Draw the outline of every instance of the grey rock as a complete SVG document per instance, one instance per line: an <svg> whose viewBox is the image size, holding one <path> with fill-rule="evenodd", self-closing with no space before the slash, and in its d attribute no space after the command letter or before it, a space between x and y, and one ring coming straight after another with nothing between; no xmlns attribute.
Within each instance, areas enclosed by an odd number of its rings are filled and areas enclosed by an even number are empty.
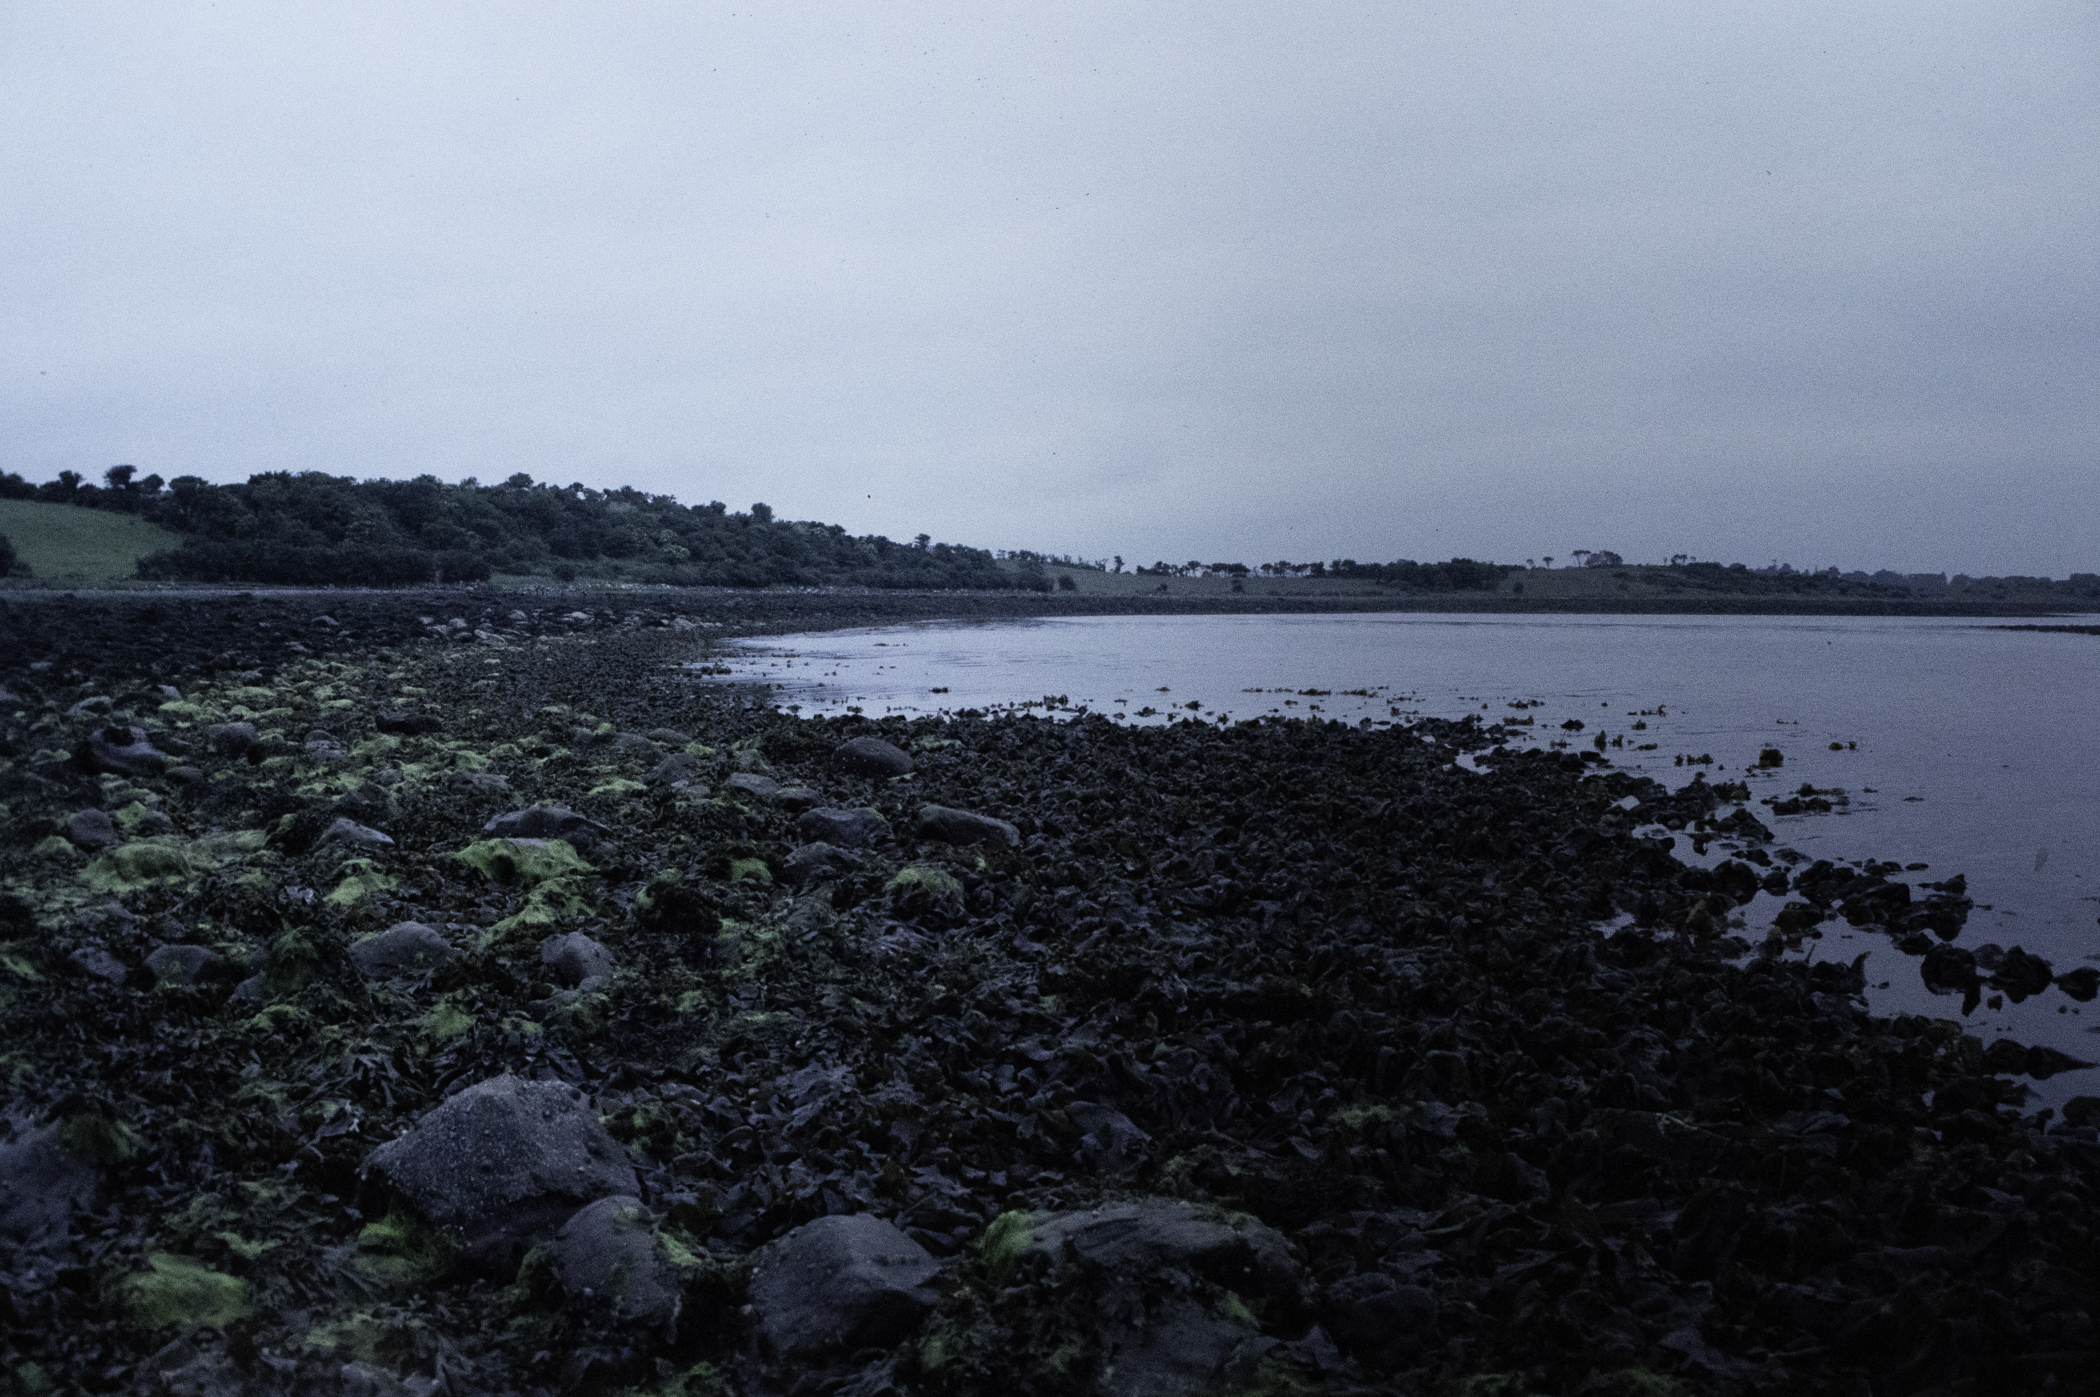
<svg viewBox="0 0 2100 1397"><path fill-rule="evenodd" d="M730 775L724 783L725 791L747 794L761 800L769 800L781 791L780 783L770 777L751 772L739 771Z"/></svg>
<svg viewBox="0 0 2100 1397"><path fill-rule="evenodd" d="M194 744L168 729L147 729L147 739L154 746L170 756L185 755L192 751Z"/></svg>
<svg viewBox="0 0 2100 1397"><path fill-rule="evenodd" d="M616 751L646 759L656 759L662 755L660 748L648 737L641 734L625 732L615 734L610 745Z"/></svg>
<svg viewBox="0 0 2100 1397"><path fill-rule="evenodd" d="M834 750L831 760L832 769L843 774L883 778L901 776L912 772L915 764L912 757L901 749L879 738L864 736L847 741Z"/></svg>
<svg viewBox="0 0 2100 1397"><path fill-rule="evenodd" d="M675 788L688 787L702 775L702 767L698 760L685 754L675 754L666 758L649 772L644 778L645 784Z"/></svg>
<svg viewBox="0 0 2100 1397"><path fill-rule="evenodd" d="M72 1211L91 1205L98 1184L94 1171L65 1148L58 1123L37 1129L16 1131L11 1139L0 1141L0 1237L24 1249L47 1251L64 1249Z"/></svg>
<svg viewBox="0 0 2100 1397"><path fill-rule="evenodd" d="M799 887L843 877L860 866L860 859L849 851L825 842L818 841L798 846L785 857L782 864L783 879L790 885Z"/></svg>
<svg viewBox="0 0 2100 1397"><path fill-rule="evenodd" d="M429 734L443 730L445 724L440 716L427 713L393 710L382 710L375 716L375 726L380 733L411 736Z"/></svg>
<svg viewBox="0 0 2100 1397"><path fill-rule="evenodd" d="M919 806L915 822L915 831L919 837L957 845L999 843L1017 848L1021 841L1017 828L1011 823L989 816L932 804Z"/></svg>
<svg viewBox="0 0 2100 1397"><path fill-rule="evenodd" d="M607 1133L582 1092L559 1082L530 1082L505 1074L460 1091L426 1115L408 1132L369 1154L364 1169L378 1174L427 1220L458 1235L469 1257L499 1273L515 1265L527 1247L547 1237L585 1204L606 1196L638 1194L638 1177L622 1147Z"/></svg>
<svg viewBox="0 0 2100 1397"><path fill-rule="evenodd" d="M0 685L0 704L20 704L27 701L3 685Z"/></svg>
<svg viewBox="0 0 2100 1397"><path fill-rule="evenodd" d="M163 945L145 957L145 966L159 985L183 986L204 984L225 979L231 967L229 962L208 947L188 944Z"/></svg>
<svg viewBox="0 0 2100 1397"><path fill-rule="evenodd" d="M483 834L495 837L519 839L562 839L587 856L597 845L609 839L611 832L604 826L563 806L542 804L495 816L483 826Z"/></svg>
<svg viewBox="0 0 2100 1397"><path fill-rule="evenodd" d="M511 789L508 778L498 773L483 771L455 771L448 776L445 783L446 789L454 793L472 796L487 796L508 793Z"/></svg>
<svg viewBox="0 0 2100 1397"><path fill-rule="evenodd" d="M394 842L390 836L345 817L339 816L326 827L315 842L316 848L333 844L355 849L392 847Z"/></svg>
<svg viewBox="0 0 2100 1397"><path fill-rule="evenodd" d="M666 728L650 730L646 735L651 741L668 748L683 748L693 740L686 734Z"/></svg>
<svg viewBox="0 0 2100 1397"><path fill-rule="evenodd" d="M160 775L166 767L167 757L149 743L142 729L117 725L94 730L76 755L90 771L135 777Z"/></svg>
<svg viewBox="0 0 2100 1397"><path fill-rule="evenodd" d="M889 825L879 812L869 807L850 809L820 807L803 813L796 824L804 842L824 842L843 848L868 847L890 836Z"/></svg>
<svg viewBox="0 0 2100 1397"><path fill-rule="evenodd" d="M553 971L557 979L571 988L586 988L610 975L614 966L614 959L609 949L596 940L580 932L549 936L541 944L541 963Z"/></svg>
<svg viewBox="0 0 2100 1397"><path fill-rule="evenodd" d="M1241 1295L1278 1296L1298 1294L1306 1276L1282 1235L1253 1217L1218 1213L1178 1199L1148 1199L1106 1204L1091 1210L1036 1215L1028 1219L1032 1238L1021 1253L1024 1258L1044 1258L1055 1267L1084 1261L1110 1274L1133 1276L1179 1271L1200 1275Z"/></svg>
<svg viewBox="0 0 2100 1397"><path fill-rule="evenodd" d="M1078 1154L1102 1173L1119 1173L1134 1167L1143 1160L1143 1145L1152 1138L1124 1115L1098 1103L1074 1100L1065 1107L1067 1116L1084 1132Z"/></svg>
<svg viewBox="0 0 2100 1397"><path fill-rule="evenodd" d="M178 689L170 685L158 685L152 687L151 692L166 702L181 702L183 696Z"/></svg>
<svg viewBox="0 0 2100 1397"><path fill-rule="evenodd" d="M1110 1326L1111 1350L1102 1371L1099 1390L1108 1397L1196 1397L1224 1390L1257 1390L1234 1380L1252 1377L1260 1355L1275 1345L1238 1316L1214 1313L1191 1296L1169 1295L1160 1300L1141 1326Z"/></svg>
<svg viewBox="0 0 2100 1397"><path fill-rule="evenodd" d="M381 979L423 973L452 959L453 947L444 935L428 925L413 921L403 921L353 943L347 952L361 973L370 978Z"/></svg>
<svg viewBox="0 0 2100 1397"><path fill-rule="evenodd" d="M939 1300L925 1285L940 1269L929 1253L890 1223L864 1214L826 1216L793 1230L764 1250L751 1277L750 1297L760 1334L773 1353L787 1359L802 1359L893 1342L910 1331Z"/></svg>
<svg viewBox="0 0 2100 1397"><path fill-rule="evenodd" d="M803 784L788 784L780 787L772 799L774 804L792 813L802 812L819 805L822 800L821 794L813 788Z"/></svg>
<svg viewBox="0 0 2100 1397"><path fill-rule="evenodd" d="M113 712L113 701L109 696L96 695L81 699L66 710L66 716L72 718L106 717Z"/></svg>
<svg viewBox="0 0 2100 1397"><path fill-rule="evenodd" d="M305 738L304 749L309 758L316 761L331 763L347 759L347 753L339 739L327 730L318 728L309 732Z"/></svg>
<svg viewBox="0 0 2100 1397"><path fill-rule="evenodd" d="M207 750L217 755L232 757L242 756L261 741L253 722L239 721L212 725L206 728L205 734Z"/></svg>
<svg viewBox="0 0 2100 1397"><path fill-rule="evenodd" d="M114 822L108 813L99 809L85 809L74 814L67 822L66 837L79 848L93 853L117 843L118 833Z"/></svg>
<svg viewBox="0 0 2100 1397"><path fill-rule="evenodd" d="M267 972L255 974L237 983L230 997L234 1003L260 1006L267 1001Z"/></svg>
<svg viewBox="0 0 2100 1397"><path fill-rule="evenodd" d="M102 945L90 942L82 945L68 955L67 964L75 973L121 986L128 977L128 969Z"/></svg>
<svg viewBox="0 0 2100 1397"><path fill-rule="evenodd" d="M608 1314L617 1322L669 1329L676 1322L681 1303L677 1273L655 1231L651 1216L634 1195L619 1195L600 1199L577 1211L557 1232L553 1250L554 1274L572 1301Z"/></svg>

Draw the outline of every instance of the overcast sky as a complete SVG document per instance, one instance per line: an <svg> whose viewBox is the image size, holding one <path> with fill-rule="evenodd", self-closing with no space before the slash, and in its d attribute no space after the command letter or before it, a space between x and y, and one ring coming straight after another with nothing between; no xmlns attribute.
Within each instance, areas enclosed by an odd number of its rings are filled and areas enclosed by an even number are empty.
<svg viewBox="0 0 2100 1397"><path fill-rule="evenodd" d="M618 484L890 534L1143 561L1566 556L1574 548L1816 566L2062 574L2100 569L2100 21L2090 3L1774 3L818 4L64 3L0 9L1 462L36 479L115 464L230 481L264 469Z"/></svg>

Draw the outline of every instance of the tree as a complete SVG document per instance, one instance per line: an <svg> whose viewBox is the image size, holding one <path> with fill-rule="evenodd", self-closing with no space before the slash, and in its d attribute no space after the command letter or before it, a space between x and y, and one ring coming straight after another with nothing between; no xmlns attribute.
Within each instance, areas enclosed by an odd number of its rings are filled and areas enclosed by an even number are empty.
<svg viewBox="0 0 2100 1397"><path fill-rule="evenodd" d="M750 507L750 516L753 522L761 524L770 524L774 517L772 508L766 503L753 503Z"/></svg>
<svg viewBox="0 0 2100 1397"><path fill-rule="evenodd" d="M1124 565L1124 560L1121 555L1116 555L1113 560L1113 572L1119 574L1123 571Z"/></svg>
<svg viewBox="0 0 2100 1397"><path fill-rule="evenodd" d="M120 464L111 466L104 474L104 480L109 489L119 491L129 489L133 477L136 473L138 467L128 464Z"/></svg>
<svg viewBox="0 0 2100 1397"><path fill-rule="evenodd" d="M1584 550L1588 553L1584 566L1591 567L1614 567L1623 565L1623 557L1612 550Z"/></svg>

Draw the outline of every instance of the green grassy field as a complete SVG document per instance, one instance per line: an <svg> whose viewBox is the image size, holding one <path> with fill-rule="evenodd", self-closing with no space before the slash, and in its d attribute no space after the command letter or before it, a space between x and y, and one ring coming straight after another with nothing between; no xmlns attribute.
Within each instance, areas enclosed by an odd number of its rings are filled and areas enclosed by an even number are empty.
<svg viewBox="0 0 2100 1397"><path fill-rule="evenodd" d="M33 571L28 585L59 583L94 583L134 577L137 559L146 554L179 546L182 536L131 516L44 502L0 500L0 533L12 541L19 558Z"/></svg>

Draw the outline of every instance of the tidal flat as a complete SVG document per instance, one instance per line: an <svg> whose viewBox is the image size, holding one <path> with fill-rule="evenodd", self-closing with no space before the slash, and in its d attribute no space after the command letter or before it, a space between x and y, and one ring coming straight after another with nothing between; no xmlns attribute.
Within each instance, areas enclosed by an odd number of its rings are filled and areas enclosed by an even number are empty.
<svg viewBox="0 0 2100 1397"><path fill-rule="evenodd" d="M1298 719L1134 729L1097 717L797 718L685 669L710 636L871 624L953 599L458 594L24 600L1 612L0 1382L13 1392L1854 1393L2093 1391L2100 1099L2024 1114L2024 1082L2065 1060L1937 1018L1869 1015L1858 966L1767 955L1731 932L1731 913L1778 876L1807 905L1952 946L1968 913L1960 887L1876 911L1885 876L1748 858L1694 868L1640 828L1716 829L1756 853L1770 833L1702 782L1674 792L1591 751L1520 751L1484 719L1376 728Z"/></svg>

